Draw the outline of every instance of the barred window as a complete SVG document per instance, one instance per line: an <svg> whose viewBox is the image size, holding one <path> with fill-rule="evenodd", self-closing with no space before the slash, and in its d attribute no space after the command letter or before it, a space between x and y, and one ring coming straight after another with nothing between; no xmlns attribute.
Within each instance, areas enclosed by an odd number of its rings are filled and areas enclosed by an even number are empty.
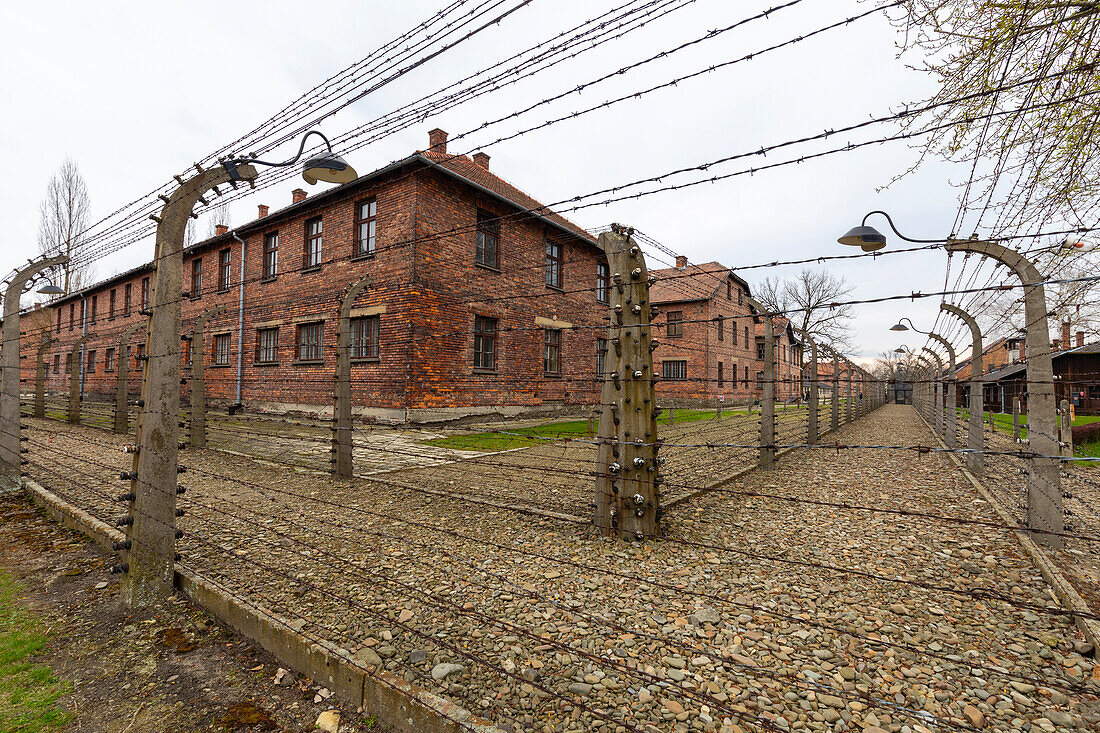
<svg viewBox="0 0 1100 733"><path fill-rule="evenodd" d="M303 258L303 268L321 267L323 227L322 219L319 217L305 222L305 238Z"/></svg>
<svg viewBox="0 0 1100 733"><path fill-rule="evenodd" d="M350 319L350 357L356 359L379 358L380 316L370 316Z"/></svg>
<svg viewBox="0 0 1100 733"><path fill-rule="evenodd" d="M376 214L377 206L375 198L356 204L356 227L357 237L355 255L368 255L375 253L376 239Z"/></svg>
<svg viewBox="0 0 1100 733"><path fill-rule="evenodd" d="M484 266L495 269L499 269L499 218L480 210L477 213L477 225L475 263Z"/></svg>
<svg viewBox="0 0 1100 733"><path fill-rule="evenodd" d="M606 372L606 364L608 349L608 341L604 338L596 338L596 372L597 376L603 376Z"/></svg>
<svg viewBox="0 0 1100 733"><path fill-rule="evenodd" d="M597 301L601 303L609 303L609 289L610 283L609 264L601 262L597 264L596 295Z"/></svg>
<svg viewBox="0 0 1100 733"><path fill-rule="evenodd" d="M276 363L278 356L278 328L264 328L257 330L255 359L257 363L266 364Z"/></svg>
<svg viewBox="0 0 1100 733"><path fill-rule="evenodd" d="M662 375L664 379L673 380L683 380L687 378L686 360L662 361Z"/></svg>
<svg viewBox="0 0 1100 733"><path fill-rule="evenodd" d="M475 318L474 333L474 355L473 368L483 370L496 370L497 340L497 319L478 316Z"/></svg>
<svg viewBox="0 0 1100 733"><path fill-rule="evenodd" d="M298 361L323 361L323 355L322 349L323 343L323 322L312 323L299 325L297 331L296 349Z"/></svg>
<svg viewBox="0 0 1100 733"><path fill-rule="evenodd" d="M561 330L557 329L544 329L544 371L547 376L557 376L561 374Z"/></svg>
<svg viewBox="0 0 1100 733"><path fill-rule="evenodd" d="M263 253L263 279L267 280L274 279L277 274L279 241L278 232L270 232L264 236Z"/></svg>
<svg viewBox="0 0 1100 733"><path fill-rule="evenodd" d="M218 334L214 336L214 364L220 366L230 365L230 357L231 335L227 333L225 334Z"/></svg>

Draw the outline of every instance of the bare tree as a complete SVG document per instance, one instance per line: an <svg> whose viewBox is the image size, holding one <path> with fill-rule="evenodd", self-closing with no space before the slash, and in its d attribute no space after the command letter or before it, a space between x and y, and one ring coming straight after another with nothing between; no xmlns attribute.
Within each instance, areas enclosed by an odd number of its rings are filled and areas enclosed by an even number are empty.
<svg viewBox="0 0 1100 733"><path fill-rule="evenodd" d="M210 210L208 217L208 224L207 237L213 237L216 233L216 226L223 225L230 228L232 227L232 219L228 204L223 203L215 206Z"/></svg>
<svg viewBox="0 0 1100 733"><path fill-rule="evenodd" d="M784 280L768 277L754 289L756 299L775 312L788 313L793 326L802 330L839 351L852 350L852 327L853 313L851 305L840 305L853 291L853 287L842 277L837 276L825 269L816 271L808 268L802 270L797 276Z"/></svg>
<svg viewBox="0 0 1100 733"><path fill-rule="evenodd" d="M80 262L76 256L83 241L90 217L90 198L86 184L74 161L67 156L48 183L46 196L40 204L40 218L38 234L38 245L41 252L48 255L64 254L77 261L57 267L60 282L55 282L68 293L78 290L88 283L93 275L93 268L90 262Z"/></svg>
<svg viewBox="0 0 1100 733"><path fill-rule="evenodd" d="M189 247L197 242L197 231L196 220L192 217L188 219L185 231L184 246Z"/></svg>
<svg viewBox="0 0 1100 733"><path fill-rule="evenodd" d="M1056 223L1092 227L1100 210L1100 162L1095 142L1100 114L1100 71L1095 52L1100 43L1100 5L1094 0L906 0L894 21L904 32L901 55L919 59L917 65L940 83L936 93L918 104L934 108L904 120L907 132L928 131L920 139L921 156L909 173L930 156L965 164L969 177L960 183L960 213L980 211L976 220L994 230L993 234Z"/></svg>

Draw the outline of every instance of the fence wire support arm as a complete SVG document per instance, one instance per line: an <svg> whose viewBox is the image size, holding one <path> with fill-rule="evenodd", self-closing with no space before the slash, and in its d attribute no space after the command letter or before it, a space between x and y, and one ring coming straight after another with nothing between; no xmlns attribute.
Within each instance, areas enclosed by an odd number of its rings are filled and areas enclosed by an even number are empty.
<svg viewBox="0 0 1100 733"><path fill-rule="evenodd" d="M660 466L655 383L658 378L653 368L653 354L658 342L653 339L649 293L651 283L643 254L633 239L631 228L613 224L612 231L600 235L598 245L607 257L611 278L609 297L608 359L601 394L601 411L597 445L595 526L606 535L639 540L658 535L661 510L659 498Z"/></svg>
<svg viewBox="0 0 1100 733"><path fill-rule="evenodd" d="M940 309L957 317L969 327L971 334L970 385L968 408L969 413L967 447L971 452L967 454L967 468L976 475L982 475L984 471L984 460L981 452L984 448L982 379L982 361L983 341L980 329L975 319L958 307L947 303L942 303Z"/></svg>

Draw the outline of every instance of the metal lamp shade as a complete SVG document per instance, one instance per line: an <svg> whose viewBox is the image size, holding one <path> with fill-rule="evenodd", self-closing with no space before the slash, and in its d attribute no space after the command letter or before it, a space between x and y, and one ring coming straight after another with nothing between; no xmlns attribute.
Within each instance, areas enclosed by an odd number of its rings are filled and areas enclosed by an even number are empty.
<svg viewBox="0 0 1100 733"><path fill-rule="evenodd" d="M58 286L52 284L48 284L39 289L37 292L41 294L52 295L58 295L63 294L66 292Z"/></svg>
<svg viewBox="0 0 1100 733"><path fill-rule="evenodd" d="M312 185L320 181L339 184L348 183L355 180L358 176L355 170L338 155L329 153L311 158L304 162L302 174L307 183Z"/></svg>
<svg viewBox="0 0 1100 733"><path fill-rule="evenodd" d="M898 323L893 326L891 326L889 330L894 331L906 331L910 329L899 321Z"/></svg>
<svg viewBox="0 0 1100 733"><path fill-rule="evenodd" d="M866 225L861 225L851 229L844 235L837 240L841 244L852 246L859 246L866 251L874 251L885 247L886 241L886 237L874 228Z"/></svg>

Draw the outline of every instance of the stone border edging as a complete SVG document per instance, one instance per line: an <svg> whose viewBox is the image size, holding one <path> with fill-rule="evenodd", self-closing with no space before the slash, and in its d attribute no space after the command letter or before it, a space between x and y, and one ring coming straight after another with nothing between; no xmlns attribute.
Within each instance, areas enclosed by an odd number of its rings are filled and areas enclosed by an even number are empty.
<svg viewBox="0 0 1100 733"><path fill-rule="evenodd" d="M202 576L188 570L176 569L175 584L180 593L220 619L240 634L253 640L294 671L326 686L351 704L368 710L382 722L403 733L457 733L468 729L478 733L502 733L501 729L448 700L416 686L385 670L365 671L347 650L314 642L295 630L289 621L243 599L224 592ZM102 547L113 552L113 543L124 541L125 535L84 510L72 505L30 479L20 478L21 485L32 501L60 523L81 533Z"/></svg>
<svg viewBox="0 0 1100 733"><path fill-rule="evenodd" d="M1015 535L1064 608L1076 614L1093 612L1090 607L1067 580L1041 547L1023 530L1014 530ZM947 453L950 459L976 489L984 500L990 504L1003 523L1010 526L1018 526L1017 522L994 494L985 488L954 453ZM1075 614L1075 623L1095 650L1100 648L1100 622ZM948 448L943 441L920 412L914 408L914 410L942 448Z"/></svg>

